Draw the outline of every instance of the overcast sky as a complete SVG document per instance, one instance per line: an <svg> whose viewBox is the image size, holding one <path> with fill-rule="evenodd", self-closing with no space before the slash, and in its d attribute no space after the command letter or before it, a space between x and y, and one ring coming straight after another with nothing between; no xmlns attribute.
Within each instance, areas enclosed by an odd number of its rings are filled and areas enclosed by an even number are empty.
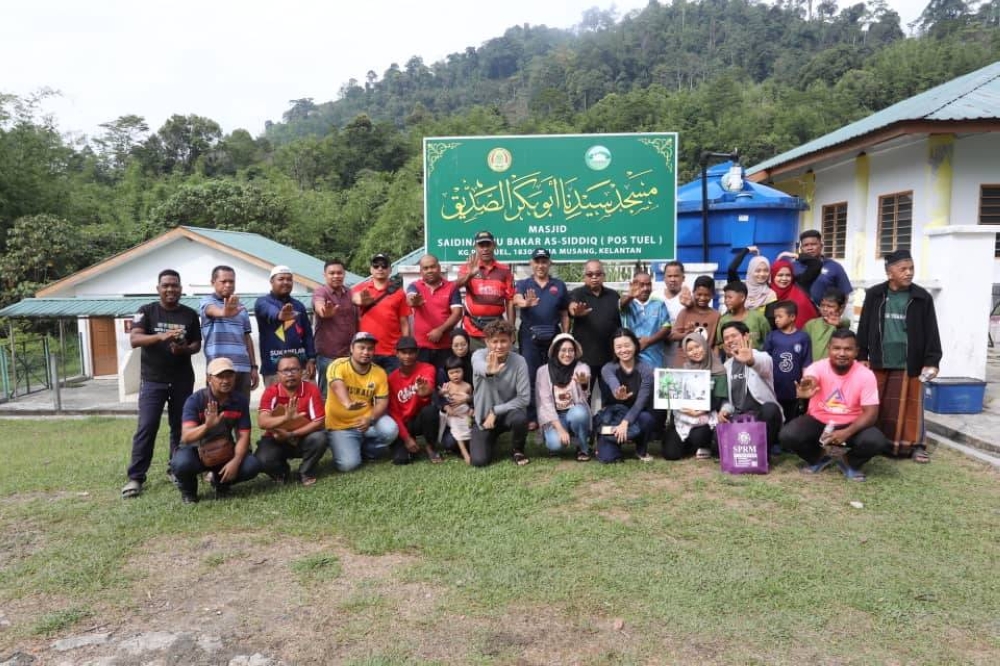
<svg viewBox="0 0 1000 666"><path fill-rule="evenodd" d="M607 0L503 0L492 4L470 0L427 0L418 3L399 0L174 0L154 3L141 0L6 0L0 13L0 91L24 96L44 87L60 90L62 97L45 104L63 132L97 134L98 125L126 114L142 115L155 131L172 113L203 115L220 123L226 132L242 127L258 136L268 119L278 121L292 99L311 97L318 102L333 100L342 84L354 77L362 83L369 68L381 75L393 61L402 67L411 56L418 55L429 65L449 54L500 36L509 26L525 23L562 28L575 26L589 6L612 7ZM887 0L902 16L903 28L921 13L928 0ZM646 6L648 0L617 0L618 15Z"/></svg>

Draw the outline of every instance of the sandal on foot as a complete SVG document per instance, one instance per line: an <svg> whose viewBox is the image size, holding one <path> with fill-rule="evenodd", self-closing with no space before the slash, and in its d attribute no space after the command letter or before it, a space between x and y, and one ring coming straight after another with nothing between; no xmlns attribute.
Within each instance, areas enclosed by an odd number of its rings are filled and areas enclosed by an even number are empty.
<svg viewBox="0 0 1000 666"><path fill-rule="evenodd" d="M121 489L121 499L128 499L138 497L142 491L142 484L139 480L132 479Z"/></svg>
<svg viewBox="0 0 1000 666"><path fill-rule="evenodd" d="M312 476L302 475L300 481L301 479L301 485L305 487L311 487L317 483L317 478Z"/></svg>
<svg viewBox="0 0 1000 666"><path fill-rule="evenodd" d="M930 458L925 448L921 447L916 447L911 454L911 459L916 463L922 464L926 464L930 462Z"/></svg>
<svg viewBox="0 0 1000 666"><path fill-rule="evenodd" d="M711 451L707 448L698 448L694 457L699 460L706 460L711 458Z"/></svg>
<svg viewBox="0 0 1000 666"><path fill-rule="evenodd" d="M439 452L435 451L431 451L428 455L429 461L434 464L438 464L443 462L443 458Z"/></svg>
<svg viewBox="0 0 1000 666"><path fill-rule="evenodd" d="M638 460L642 462L647 463L653 462L654 458L650 454L646 453L641 455L637 455Z"/></svg>
<svg viewBox="0 0 1000 666"><path fill-rule="evenodd" d="M588 453L578 449L576 456L576 461L581 462L587 462L591 460L591 456Z"/></svg>
<svg viewBox="0 0 1000 666"><path fill-rule="evenodd" d="M856 482L866 482L866 476L863 471L850 467L844 460L838 460L837 463L838 467L847 479Z"/></svg>
<svg viewBox="0 0 1000 666"><path fill-rule="evenodd" d="M822 471L834 461L828 456L823 456L815 463L811 465L807 464L800 468L801 473L812 475L818 474Z"/></svg>
<svg viewBox="0 0 1000 666"><path fill-rule="evenodd" d="M515 451L512 456L514 463L518 466L523 466L529 464L530 460L524 453L519 451Z"/></svg>

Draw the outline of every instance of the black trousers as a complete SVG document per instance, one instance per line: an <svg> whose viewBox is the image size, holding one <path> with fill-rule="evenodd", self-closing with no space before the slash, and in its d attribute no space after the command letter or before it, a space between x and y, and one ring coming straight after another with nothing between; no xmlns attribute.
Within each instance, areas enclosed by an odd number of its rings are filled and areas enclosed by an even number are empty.
<svg viewBox="0 0 1000 666"><path fill-rule="evenodd" d="M429 446L436 449L440 418L439 408L432 403L422 408L415 417L406 423L406 428L414 439L421 435ZM392 451L394 459L409 459L409 454L401 437L393 443Z"/></svg>
<svg viewBox="0 0 1000 666"><path fill-rule="evenodd" d="M662 446L662 454L665 460L679 460L684 457L692 455L700 448L710 449L713 456L718 456L718 446L714 436L714 430L708 425L702 425L691 428L687 440L681 439L672 422L666 428Z"/></svg>
<svg viewBox="0 0 1000 666"><path fill-rule="evenodd" d="M781 409L778 404L769 402L762 404L758 410L749 412L745 412L753 415L757 420L765 422L767 431L767 438L769 447L779 443L779 435L784 421Z"/></svg>
<svg viewBox="0 0 1000 666"><path fill-rule="evenodd" d="M258 441L255 456L261 464L262 470L270 476L276 478L283 478L291 471L287 461L293 458L302 458L299 468L300 475L312 477L316 476L316 468L327 448L328 440L326 430L320 430L294 442L280 442L270 437L264 436Z"/></svg>
<svg viewBox="0 0 1000 666"><path fill-rule="evenodd" d="M811 465L817 463L823 455L822 446L818 443L826 424L808 415L803 415L788 423L781 432L780 443L783 448L794 452ZM846 464L855 469L859 469L874 456L887 454L890 447L889 442L878 428L871 426L857 433L845 443L848 449L845 458Z"/></svg>
<svg viewBox="0 0 1000 666"><path fill-rule="evenodd" d="M512 435L513 451L523 453L526 442L528 430L528 424L527 413L525 409L517 409L496 417L494 428L489 430L482 430L475 424L472 429L469 450L472 465L479 467L489 465L493 458L494 449L501 434L510 431Z"/></svg>

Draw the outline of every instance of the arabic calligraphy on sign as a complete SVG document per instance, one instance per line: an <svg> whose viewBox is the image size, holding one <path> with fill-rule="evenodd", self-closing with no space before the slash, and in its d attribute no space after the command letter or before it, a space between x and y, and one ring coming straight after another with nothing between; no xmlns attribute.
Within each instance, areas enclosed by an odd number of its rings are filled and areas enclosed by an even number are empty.
<svg viewBox="0 0 1000 666"><path fill-rule="evenodd" d="M500 180L484 182L478 178L471 182L465 179L442 194L440 213L442 220L470 222L491 214L502 214L503 221L572 220L580 217L603 222L621 214L635 215L657 209L659 189L656 185L647 186L642 178L651 172L647 170L639 172L626 172L621 183L609 177L590 184L582 183L579 177L563 178L537 171L523 175L512 174Z"/></svg>

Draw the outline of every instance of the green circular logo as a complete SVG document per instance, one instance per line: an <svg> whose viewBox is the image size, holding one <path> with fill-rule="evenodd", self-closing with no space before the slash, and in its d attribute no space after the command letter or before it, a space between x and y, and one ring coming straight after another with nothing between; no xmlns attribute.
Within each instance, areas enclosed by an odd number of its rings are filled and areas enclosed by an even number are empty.
<svg viewBox="0 0 1000 666"><path fill-rule="evenodd" d="M598 171L604 170L611 164L612 158L610 150L601 145L597 145L588 149L585 155L585 162L588 167L593 170Z"/></svg>

